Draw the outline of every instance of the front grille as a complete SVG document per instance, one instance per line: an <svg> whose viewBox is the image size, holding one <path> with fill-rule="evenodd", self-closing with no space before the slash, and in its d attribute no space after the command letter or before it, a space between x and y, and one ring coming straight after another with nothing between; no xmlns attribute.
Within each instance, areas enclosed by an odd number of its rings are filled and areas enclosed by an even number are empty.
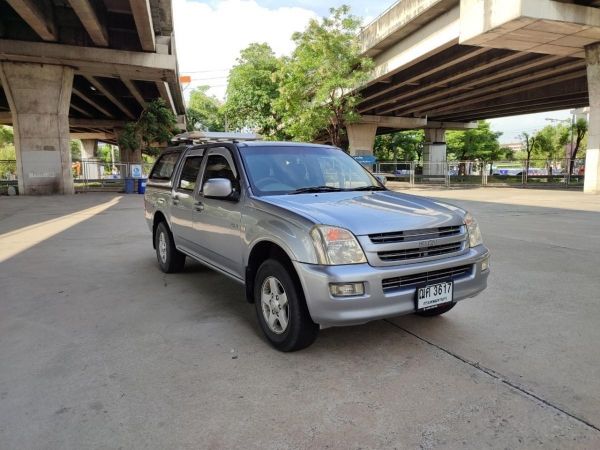
<svg viewBox="0 0 600 450"><path fill-rule="evenodd" d="M459 226L452 226L415 230L410 230L394 232L372 234L368 236L373 244L381 244L417 241L441 238L458 235L462 233L462 226L458 225Z"/></svg>
<svg viewBox="0 0 600 450"><path fill-rule="evenodd" d="M457 280L471 275L473 271L473 265L465 265L462 266L415 274L402 276L382 280L382 287L384 292L396 290L403 288L415 287L419 285L438 282L450 279L453 280Z"/></svg>
<svg viewBox="0 0 600 450"><path fill-rule="evenodd" d="M380 260L388 262L391 261L402 261L443 255L446 254L461 251L463 246L463 241L453 243L420 248L416 248L397 250L379 252L377 253Z"/></svg>

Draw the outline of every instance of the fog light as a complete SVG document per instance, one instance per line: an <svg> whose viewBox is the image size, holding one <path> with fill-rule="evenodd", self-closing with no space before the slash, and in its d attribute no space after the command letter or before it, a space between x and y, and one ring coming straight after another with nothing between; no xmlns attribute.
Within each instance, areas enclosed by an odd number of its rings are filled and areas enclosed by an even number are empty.
<svg viewBox="0 0 600 450"><path fill-rule="evenodd" d="M364 284L361 282L357 283L330 283L330 292L332 296L337 297L358 296L364 294Z"/></svg>
<svg viewBox="0 0 600 450"><path fill-rule="evenodd" d="M485 258L481 263L481 271L483 272L489 269L489 258Z"/></svg>

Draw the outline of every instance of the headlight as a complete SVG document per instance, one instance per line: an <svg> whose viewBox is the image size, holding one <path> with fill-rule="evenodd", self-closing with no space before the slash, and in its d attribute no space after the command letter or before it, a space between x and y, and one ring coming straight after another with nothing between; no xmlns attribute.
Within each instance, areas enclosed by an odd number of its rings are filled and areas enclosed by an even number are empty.
<svg viewBox="0 0 600 450"><path fill-rule="evenodd" d="M319 264L328 265L356 264L366 262L366 258L360 245L354 235L349 231L345 229L331 226L318 225L313 227L310 233L317 255Z"/></svg>
<svg viewBox="0 0 600 450"><path fill-rule="evenodd" d="M479 245L483 244L482 236L477 222L471 214L467 213L464 218L464 222L467 227L469 237L469 241L470 247L475 247Z"/></svg>

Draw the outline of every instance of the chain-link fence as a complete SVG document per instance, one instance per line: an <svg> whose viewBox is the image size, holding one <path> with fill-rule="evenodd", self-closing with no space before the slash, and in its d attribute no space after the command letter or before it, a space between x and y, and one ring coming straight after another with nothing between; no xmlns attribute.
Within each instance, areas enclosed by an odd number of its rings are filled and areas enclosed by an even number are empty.
<svg viewBox="0 0 600 450"><path fill-rule="evenodd" d="M585 171L585 160L581 159L573 160L562 159L558 160L500 161L444 161L428 163L412 162L379 162L374 165L373 171L378 174L385 175L388 180L405 184L409 186L427 185L450 186L535 186L572 187L583 186Z"/></svg>

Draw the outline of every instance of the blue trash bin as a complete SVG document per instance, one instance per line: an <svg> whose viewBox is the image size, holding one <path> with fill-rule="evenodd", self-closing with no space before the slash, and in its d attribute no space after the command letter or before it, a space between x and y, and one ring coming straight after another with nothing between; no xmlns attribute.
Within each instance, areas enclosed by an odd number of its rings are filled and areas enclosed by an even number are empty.
<svg viewBox="0 0 600 450"><path fill-rule="evenodd" d="M135 179L133 178L128 177L124 179L124 191L126 194L130 194L134 193L135 189Z"/></svg>
<svg viewBox="0 0 600 450"><path fill-rule="evenodd" d="M138 194L144 194L146 189L147 179L145 178L139 178L138 181Z"/></svg>

